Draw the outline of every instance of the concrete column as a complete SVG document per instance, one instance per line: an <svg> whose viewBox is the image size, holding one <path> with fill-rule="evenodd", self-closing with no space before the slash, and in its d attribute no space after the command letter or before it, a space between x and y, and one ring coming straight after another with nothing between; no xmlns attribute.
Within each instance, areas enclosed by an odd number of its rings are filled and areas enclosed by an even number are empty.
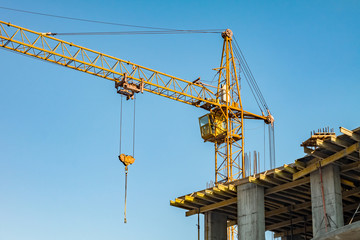
<svg viewBox="0 0 360 240"><path fill-rule="evenodd" d="M238 231L240 240L265 240L265 218L264 195L264 188L253 183L246 183L248 184L239 185L237 188L237 196L238 200L237 204L238 208Z"/></svg>
<svg viewBox="0 0 360 240"><path fill-rule="evenodd" d="M328 232L343 226L344 225L342 201L341 182L339 168L334 165L327 165L321 169L322 174L322 178L324 193L324 198L323 200L320 173L319 169L315 171L310 174L311 193L312 211L313 235L314 238L320 236L326 232L326 224L325 218L323 201L325 201L325 207L327 216L327 224L328 222L327 230Z"/></svg>
<svg viewBox="0 0 360 240"><path fill-rule="evenodd" d="M205 215L205 240L227 240L227 218L225 215L218 213L210 212L206 212Z"/></svg>

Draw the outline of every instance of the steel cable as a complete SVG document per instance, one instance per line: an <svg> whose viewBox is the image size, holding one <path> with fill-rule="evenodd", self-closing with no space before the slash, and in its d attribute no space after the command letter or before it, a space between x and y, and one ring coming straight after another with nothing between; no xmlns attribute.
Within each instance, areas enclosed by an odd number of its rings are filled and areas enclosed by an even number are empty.
<svg viewBox="0 0 360 240"><path fill-rule="evenodd" d="M247 69L247 73L250 80L251 81L255 91L257 94L260 101L267 111L269 109L267 104L264 98L256 81L252 73L244 56L234 35L234 40L235 44L234 48L236 49L237 53L241 60L242 60L244 69Z"/></svg>
<svg viewBox="0 0 360 240"><path fill-rule="evenodd" d="M126 27L140 28L147 29L161 30L166 31L168 31L183 32L181 31L190 32L195 30L185 30L179 29L167 28L148 26L143 26L139 25L127 24L111 22L101 21L88 19L71 17L64 16L46 13L37 12L19 9L5 7L0 5L0 9L2 9L19 12L36 15L39 15L49 17L60 18L70 20L86 22L93 23L111 25ZM221 29L205 29L201 31L221 31ZM68 34L63 34L66 35L70 35Z"/></svg>

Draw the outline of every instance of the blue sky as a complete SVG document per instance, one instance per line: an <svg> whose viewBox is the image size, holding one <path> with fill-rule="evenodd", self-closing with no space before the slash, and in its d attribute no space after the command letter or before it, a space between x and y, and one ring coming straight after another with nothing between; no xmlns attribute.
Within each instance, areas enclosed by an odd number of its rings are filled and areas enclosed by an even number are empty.
<svg viewBox="0 0 360 240"><path fill-rule="evenodd" d="M214 145L202 142L197 120L205 111L150 94L138 95L136 103L136 163L129 169L128 224L123 224L124 186L124 168L118 161L120 98L116 93L112 82L1 50L0 126L0 240L26 239L33 240L58 239L169 239L197 238L196 217L185 218L183 210L170 207L169 199L206 188L206 183L214 179ZM360 29L360 1L354 1L116 1L20 1L2 2L0 6L23 9L59 15L130 24L185 29L230 28L234 32L276 121L276 165L281 166L303 156L300 143L308 138L311 130L329 126L337 131L339 126L352 129L360 126L359 99ZM222 39L220 35L206 35L132 36L67 36L62 39L185 79L193 80L197 78L211 80L214 75L212 68L218 67L221 53ZM84 23L13 12L0 9L1 20L42 32L121 31L130 29L113 26ZM247 121L245 127L246 151L258 150L263 155L264 144L263 123ZM131 152L133 102L124 102L124 151ZM258 111L245 83L242 94L245 110Z"/></svg>

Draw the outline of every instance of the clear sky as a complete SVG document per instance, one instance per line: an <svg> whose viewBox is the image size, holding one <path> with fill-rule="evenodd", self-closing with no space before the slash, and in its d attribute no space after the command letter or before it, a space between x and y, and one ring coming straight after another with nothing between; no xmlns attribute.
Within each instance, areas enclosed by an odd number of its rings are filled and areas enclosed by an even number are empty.
<svg viewBox="0 0 360 240"><path fill-rule="evenodd" d="M184 218L184 211L170 206L168 200L205 188L207 182L214 179L214 145L202 142L197 120L206 111L150 94L138 95L136 103L136 163L129 169L128 202L128 224L123 224L124 190L124 168L117 159L119 152L119 132L120 96L116 94L113 82L1 50L0 55L1 76L0 102L0 240L26 240L131 239L197 239L196 217ZM276 121L276 165L281 166L305 155L299 145L308 138L311 130L329 126L338 132L339 125L352 130L360 125L359 97L360 81L360 1L133 1L96 1L92 0L20 1L0 1L0 6L74 17L129 24L184 29L230 28L234 32ZM203 80L211 80L215 74L211 69L219 66L222 41L221 35L205 34L204 35L128 36L67 36L62 39L185 79L193 80L200 76ZM85 23L13 12L0 9L1 20L41 32L120 31L133 29ZM264 156L264 127L262 122L245 122L246 151L258 150ZM131 152L133 102L124 102L124 151ZM244 86L243 97L245 109L258 112L250 93Z"/></svg>

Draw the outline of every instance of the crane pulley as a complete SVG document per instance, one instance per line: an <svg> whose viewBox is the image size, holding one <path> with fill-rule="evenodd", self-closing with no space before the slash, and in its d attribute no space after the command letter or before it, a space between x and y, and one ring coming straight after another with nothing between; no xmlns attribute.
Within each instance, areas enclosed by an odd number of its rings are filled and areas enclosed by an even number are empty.
<svg viewBox="0 0 360 240"><path fill-rule="evenodd" d="M132 99L134 99L134 94L137 93L141 92L142 94L144 91L144 79L142 78L140 78L140 82L139 84L128 82L128 74L126 73L124 73L124 75L121 81L115 81L115 88L117 89L117 93L126 96L127 100Z"/></svg>

